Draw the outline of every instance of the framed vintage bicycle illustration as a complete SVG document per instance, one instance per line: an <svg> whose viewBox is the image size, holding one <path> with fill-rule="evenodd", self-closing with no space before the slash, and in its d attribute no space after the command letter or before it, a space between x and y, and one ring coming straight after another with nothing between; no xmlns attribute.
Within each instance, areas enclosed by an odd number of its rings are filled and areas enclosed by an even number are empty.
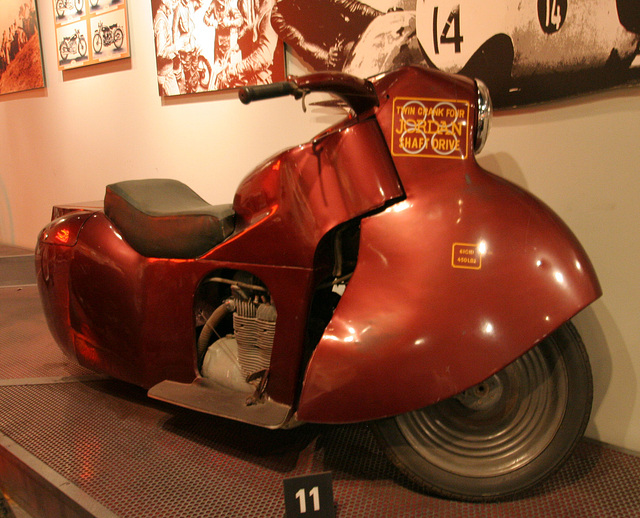
<svg viewBox="0 0 640 518"><path fill-rule="evenodd" d="M59 70L81 67L98 63L130 57L127 16L126 0L53 0L54 7Z"/></svg>

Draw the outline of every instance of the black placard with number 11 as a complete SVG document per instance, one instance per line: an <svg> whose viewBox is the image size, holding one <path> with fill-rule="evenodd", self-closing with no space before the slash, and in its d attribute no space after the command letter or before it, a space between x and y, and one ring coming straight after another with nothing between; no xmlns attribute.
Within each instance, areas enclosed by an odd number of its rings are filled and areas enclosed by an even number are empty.
<svg viewBox="0 0 640 518"><path fill-rule="evenodd" d="M316 474L290 478L283 481L284 485L284 491L286 518L335 518L336 514L335 506L333 498L332 479L330 471Z"/></svg>

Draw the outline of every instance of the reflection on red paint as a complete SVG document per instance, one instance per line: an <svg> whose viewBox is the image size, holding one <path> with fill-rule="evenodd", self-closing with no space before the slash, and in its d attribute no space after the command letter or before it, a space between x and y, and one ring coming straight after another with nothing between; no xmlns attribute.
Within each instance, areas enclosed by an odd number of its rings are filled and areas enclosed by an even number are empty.
<svg viewBox="0 0 640 518"><path fill-rule="evenodd" d="M63 246L75 246L80 230L88 219L94 214L87 211L81 211L66 215L51 222L45 229L42 237L42 241L47 244Z"/></svg>
<svg viewBox="0 0 640 518"><path fill-rule="evenodd" d="M69 240L70 236L70 232L69 229L64 228L57 231L55 237L56 241L57 241L63 244L67 244Z"/></svg>

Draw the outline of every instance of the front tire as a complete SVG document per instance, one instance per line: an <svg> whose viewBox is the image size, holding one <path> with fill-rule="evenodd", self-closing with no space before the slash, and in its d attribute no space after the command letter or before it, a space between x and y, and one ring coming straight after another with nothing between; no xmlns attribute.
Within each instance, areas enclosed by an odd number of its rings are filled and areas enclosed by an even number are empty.
<svg viewBox="0 0 640 518"><path fill-rule="evenodd" d="M425 408L374 423L374 430L391 460L410 478L426 489L447 497L479 501L506 497L530 488L558 469L570 454L583 434L590 415L592 399L592 378L587 354L579 334L571 323L566 323L527 353L484 382L449 399Z"/></svg>
<svg viewBox="0 0 640 518"><path fill-rule="evenodd" d="M78 53L81 58L84 58L87 54L87 52L88 48L87 43L84 37L80 37L78 43Z"/></svg>
<svg viewBox="0 0 640 518"><path fill-rule="evenodd" d="M211 79L212 68L208 60L203 56L198 57L197 69L199 84L204 89L208 91Z"/></svg>

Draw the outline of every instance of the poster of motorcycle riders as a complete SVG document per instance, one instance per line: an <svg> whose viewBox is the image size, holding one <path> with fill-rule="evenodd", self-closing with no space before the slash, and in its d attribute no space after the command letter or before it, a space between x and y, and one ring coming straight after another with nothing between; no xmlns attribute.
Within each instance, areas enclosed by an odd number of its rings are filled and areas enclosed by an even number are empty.
<svg viewBox="0 0 640 518"><path fill-rule="evenodd" d="M1 36L0 51L0 95L39 88L45 85L36 6L34 0L3 0L0 4L0 32Z"/></svg>
<svg viewBox="0 0 640 518"><path fill-rule="evenodd" d="M168 96L276 82L285 79L284 48L271 25L271 17L274 0L152 0L153 22L155 38L158 81L160 95Z"/></svg>
<svg viewBox="0 0 640 518"><path fill-rule="evenodd" d="M162 96L272 82L280 79L284 72L275 68L278 39L286 43L290 51L310 70L339 70L363 77L370 77L402 65L418 63L445 71L479 78L489 85L496 107L530 104L640 81L639 35L640 31L640 11L637 0L486 0L482 3L475 0L152 0L157 54L159 88Z"/></svg>
<svg viewBox="0 0 640 518"><path fill-rule="evenodd" d="M130 56L129 47L126 0L53 0L54 7L59 71L113 60L126 58Z"/></svg>

